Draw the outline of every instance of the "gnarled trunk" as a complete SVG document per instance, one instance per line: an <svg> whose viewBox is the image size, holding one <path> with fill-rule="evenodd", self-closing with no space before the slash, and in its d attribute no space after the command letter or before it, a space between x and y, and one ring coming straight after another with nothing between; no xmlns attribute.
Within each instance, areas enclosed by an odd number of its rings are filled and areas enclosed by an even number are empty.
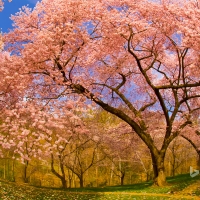
<svg viewBox="0 0 200 200"><path fill-rule="evenodd" d="M151 150L152 164L153 164L154 180L154 185L161 186L162 186L167 184L166 179L165 171L164 166L164 156L165 154L163 153L159 155L157 155L155 156L152 152Z"/></svg>
<svg viewBox="0 0 200 200"><path fill-rule="evenodd" d="M164 166L161 161L159 164L158 162L157 169L157 174L154 178L154 184L158 186L162 186L167 184L166 181L165 171Z"/></svg>

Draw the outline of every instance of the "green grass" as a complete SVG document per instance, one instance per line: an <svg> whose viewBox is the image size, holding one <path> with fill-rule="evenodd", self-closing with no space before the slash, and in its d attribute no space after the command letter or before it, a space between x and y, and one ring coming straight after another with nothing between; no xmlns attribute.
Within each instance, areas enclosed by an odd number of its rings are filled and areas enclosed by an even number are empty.
<svg viewBox="0 0 200 200"><path fill-rule="evenodd" d="M200 197L200 185L199 188L196 190L194 192L195 195Z"/></svg>
<svg viewBox="0 0 200 200"><path fill-rule="evenodd" d="M199 175L193 178L189 176L191 175L188 174L181 174L183 175L179 175L175 177L171 177L167 178L167 182L172 185L171 188L172 191L176 192L181 191L190 185L198 180L200 180L200 176Z"/></svg>
<svg viewBox="0 0 200 200"><path fill-rule="evenodd" d="M164 187L158 187L152 186L152 182L147 182L131 185L106 187L102 188L75 188L63 190L64 189L57 189L38 187L34 187L26 185L25 184L21 185L4 181L0 181L0 200L60 200L134 200L147 199L151 200L156 199L161 200L170 199L174 199L172 195L170 196L164 196L167 194L172 193L179 194L180 198L178 199L185 199L183 195L181 197L181 191L188 186L198 180L200 180L200 176L194 177L196 178L191 178L189 174L181 175L175 177L171 177L167 178L169 185ZM200 187L194 191L195 196L200 196ZM159 195L161 196L156 196L156 194Z"/></svg>
<svg viewBox="0 0 200 200"><path fill-rule="evenodd" d="M168 177L167 179L168 185L163 187L159 187L153 186L153 182L152 181L135 184L131 185L117 186L111 186L100 188L92 187L94 188L77 188L67 189L68 191L77 192L135 192L142 193L140 192L153 193L159 193L176 192L181 191L188 186L193 183L197 180L200 180L200 176L197 176L193 178L191 178L189 174L181 174L183 175L178 175L175 177Z"/></svg>

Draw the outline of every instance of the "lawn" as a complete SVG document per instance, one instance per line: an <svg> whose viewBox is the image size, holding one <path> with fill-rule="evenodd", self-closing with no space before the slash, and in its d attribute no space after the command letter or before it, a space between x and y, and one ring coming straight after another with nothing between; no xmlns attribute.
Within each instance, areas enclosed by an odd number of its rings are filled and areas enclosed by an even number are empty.
<svg viewBox="0 0 200 200"><path fill-rule="evenodd" d="M59 189L35 187L23 184L17 184L4 181L0 181L0 200L55 200L127 200L131 200L150 199L148 200L159 199L161 200L166 199L200 199L200 186L199 184L200 180L200 176L194 177L196 178L191 178L189 174L181 175L175 177L171 177L167 179L169 184L168 186L162 187L156 187L152 185L152 182L148 182L131 185L120 186L116 186L101 188L82 188L84 189L77 188L69 189L65 190ZM188 187L191 190L187 190Z"/></svg>

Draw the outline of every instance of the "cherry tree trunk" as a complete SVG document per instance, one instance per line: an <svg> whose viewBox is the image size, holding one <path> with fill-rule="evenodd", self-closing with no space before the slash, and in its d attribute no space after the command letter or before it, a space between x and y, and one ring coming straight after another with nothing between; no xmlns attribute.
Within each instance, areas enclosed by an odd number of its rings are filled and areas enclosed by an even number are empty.
<svg viewBox="0 0 200 200"><path fill-rule="evenodd" d="M24 172L23 176L24 182L25 183L29 183L29 177L27 175L28 166L29 162L27 161L25 161Z"/></svg>
<svg viewBox="0 0 200 200"><path fill-rule="evenodd" d="M154 177L154 185L161 186L168 184L166 182L166 178L164 166L164 155L155 156L152 152L151 154L153 167Z"/></svg>
<svg viewBox="0 0 200 200"><path fill-rule="evenodd" d="M84 186L83 175L82 174L77 178L79 178L80 186L80 188L83 188Z"/></svg>
<svg viewBox="0 0 200 200"><path fill-rule="evenodd" d="M125 173L124 172L120 178L120 181L121 185L125 185L124 184Z"/></svg>
<svg viewBox="0 0 200 200"><path fill-rule="evenodd" d="M15 182L15 160L13 160L12 163L12 181Z"/></svg>
<svg viewBox="0 0 200 200"><path fill-rule="evenodd" d="M60 174L55 170L54 165L54 157L52 153L51 155L51 172L61 180L62 184L62 188L67 188L67 182L65 176L64 166L62 162L60 162L60 166L62 174Z"/></svg>
<svg viewBox="0 0 200 200"><path fill-rule="evenodd" d="M67 182L65 178L61 178L62 186L62 188L66 189L67 187Z"/></svg>

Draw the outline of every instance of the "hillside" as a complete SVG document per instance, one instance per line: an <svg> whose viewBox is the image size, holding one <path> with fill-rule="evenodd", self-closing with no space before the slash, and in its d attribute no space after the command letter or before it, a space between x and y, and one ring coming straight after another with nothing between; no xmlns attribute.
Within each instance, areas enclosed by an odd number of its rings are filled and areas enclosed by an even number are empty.
<svg viewBox="0 0 200 200"><path fill-rule="evenodd" d="M147 182L138 184L121 186L116 186L101 188L86 188L82 189L76 188L64 190L59 189L36 187L31 186L24 184L18 184L4 181L0 179L0 199L3 200L58 200L105 200L109 199L110 200L124 199L122 200L134 199L136 200L145 199L192 199L196 200L200 199L200 176L192 178L187 174L173 177L168 178L168 186L162 187L158 187L152 186L152 182Z"/></svg>

